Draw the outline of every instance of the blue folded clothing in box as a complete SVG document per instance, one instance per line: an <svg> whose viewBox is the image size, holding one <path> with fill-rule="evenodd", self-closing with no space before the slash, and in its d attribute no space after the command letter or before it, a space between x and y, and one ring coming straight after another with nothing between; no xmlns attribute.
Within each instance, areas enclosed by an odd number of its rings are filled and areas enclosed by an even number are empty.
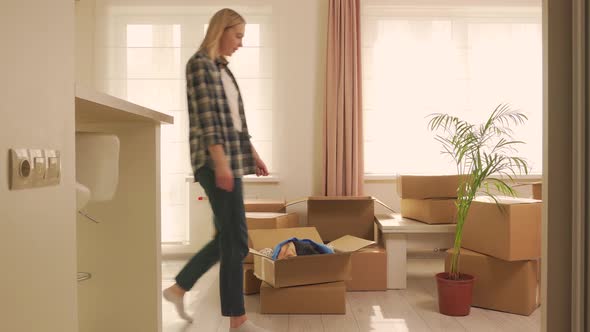
<svg viewBox="0 0 590 332"><path fill-rule="evenodd" d="M284 241L283 241L276 245L273 251L272 259L275 260L292 256L312 255L317 254L333 254L334 252L332 249L325 245L321 244L309 239L300 239L293 237ZM292 243L295 252L291 254L288 253L289 249L286 246Z"/></svg>
<svg viewBox="0 0 590 332"><path fill-rule="evenodd" d="M347 235L325 245L315 227L298 227L296 228L272 229L249 230L249 236L252 242L251 252L254 256L254 273L258 279L263 280L271 286L276 288L315 284L350 280L350 254L376 242ZM320 253L332 253L330 254L307 254L297 255L294 239L304 239L297 242L301 253L311 253L316 251ZM280 253L282 248L288 248L290 252L282 258ZM273 253L268 253L272 248L276 248Z"/></svg>

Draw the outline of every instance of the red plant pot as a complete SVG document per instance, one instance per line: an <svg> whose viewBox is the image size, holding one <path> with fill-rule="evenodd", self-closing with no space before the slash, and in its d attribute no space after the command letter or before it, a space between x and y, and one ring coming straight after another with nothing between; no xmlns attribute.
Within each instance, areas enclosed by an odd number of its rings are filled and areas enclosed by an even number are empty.
<svg viewBox="0 0 590 332"><path fill-rule="evenodd" d="M472 301L473 291L473 285L475 280L474 276L467 274L460 274L460 278L458 280L450 279L450 274L447 272L437 273L436 275L438 294L439 311L442 314L450 316L464 316L469 315Z"/></svg>

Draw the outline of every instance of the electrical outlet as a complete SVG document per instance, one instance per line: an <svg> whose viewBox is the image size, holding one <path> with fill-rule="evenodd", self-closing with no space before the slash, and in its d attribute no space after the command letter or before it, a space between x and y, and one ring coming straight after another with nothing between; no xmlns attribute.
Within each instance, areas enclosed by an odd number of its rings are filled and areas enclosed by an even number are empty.
<svg viewBox="0 0 590 332"><path fill-rule="evenodd" d="M10 190L16 190L30 188L33 186L32 166L32 162L26 149L10 149Z"/></svg>

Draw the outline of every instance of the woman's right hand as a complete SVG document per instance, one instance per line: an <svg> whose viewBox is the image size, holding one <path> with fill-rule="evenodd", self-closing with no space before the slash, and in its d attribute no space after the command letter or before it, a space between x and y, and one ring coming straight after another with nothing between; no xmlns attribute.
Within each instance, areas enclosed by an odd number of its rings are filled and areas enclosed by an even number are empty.
<svg viewBox="0 0 590 332"><path fill-rule="evenodd" d="M219 188L229 192L233 191L234 184L234 180L233 173L229 167L230 166L226 166L222 167L216 167L215 171L216 185Z"/></svg>

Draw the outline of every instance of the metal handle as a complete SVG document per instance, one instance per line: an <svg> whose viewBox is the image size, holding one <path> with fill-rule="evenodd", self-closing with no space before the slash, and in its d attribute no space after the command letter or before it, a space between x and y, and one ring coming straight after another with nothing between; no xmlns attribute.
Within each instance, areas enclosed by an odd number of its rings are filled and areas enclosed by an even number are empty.
<svg viewBox="0 0 590 332"><path fill-rule="evenodd" d="M97 220L83 212L79 210L78 213L83 216L92 221L95 223L99 223L101 222Z"/></svg>

